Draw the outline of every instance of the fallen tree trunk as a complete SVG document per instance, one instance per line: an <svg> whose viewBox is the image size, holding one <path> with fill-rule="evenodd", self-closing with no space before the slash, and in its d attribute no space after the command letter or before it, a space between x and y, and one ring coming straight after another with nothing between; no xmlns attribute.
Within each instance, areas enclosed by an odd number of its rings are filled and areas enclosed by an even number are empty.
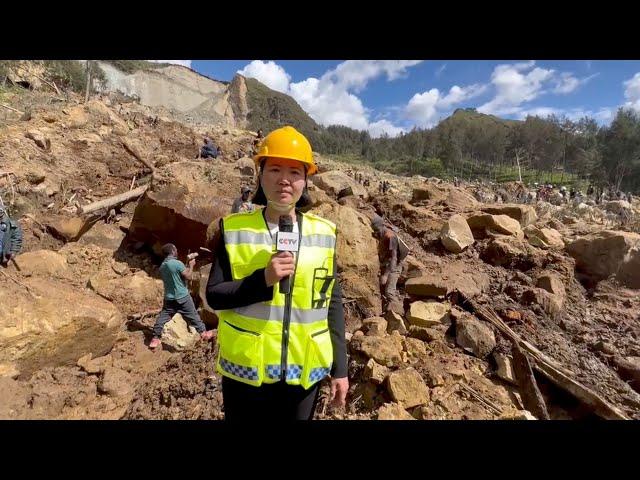
<svg viewBox="0 0 640 480"><path fill-rule="evenodd" d="M535 361L535 369L560 388L566 391L591 408L599 416L606 419L629 420L628 416L618 408L611 404L596 393L573 378L575 374L562 366L529 343L524 340L501 320L499 316L491 309L481 305L470 299L463 299L463 303L468 304L477 315L494 326L515 344L523 350L528 352Z"/></svg>
<svg viewBox="0 0 640 480"><path fill-rule="evenodd" d="M152 163L142 157L135 147L125 140L123 139L121 143L127 152L129 153L140 162L152 171L152 176L155 176L155 168Z"/></svg>
<svg viewBox="0 0 640 480"><path fill-rule="evenodd" d="M87 214L104 208L107 209L116 205L130 201L137 198L146 192L149 186L147 184L132 190L86 205L78 207L78 214Z"/></svg>
<svg viewBox="0 0 640 480"><path fill-rule="evenodd" d="M550 419L544 399L539 389L528 358L515 342L512 349L514 372L517 380L525 409L529 411L539 419L548 420Z"/></svg>

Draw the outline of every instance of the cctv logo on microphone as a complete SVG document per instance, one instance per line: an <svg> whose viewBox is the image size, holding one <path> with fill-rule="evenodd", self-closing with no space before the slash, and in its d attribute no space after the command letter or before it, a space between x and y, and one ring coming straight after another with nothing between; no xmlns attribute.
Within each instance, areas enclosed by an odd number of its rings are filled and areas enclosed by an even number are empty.
<svg viewBox="0 0 640 480"><path fill-rule="evenodd" d="M281 232L280 230L277 234L277 238L276 242L278 251L284 251L297 252L299 249L299 236L297 233L287 232Z"/></svg>

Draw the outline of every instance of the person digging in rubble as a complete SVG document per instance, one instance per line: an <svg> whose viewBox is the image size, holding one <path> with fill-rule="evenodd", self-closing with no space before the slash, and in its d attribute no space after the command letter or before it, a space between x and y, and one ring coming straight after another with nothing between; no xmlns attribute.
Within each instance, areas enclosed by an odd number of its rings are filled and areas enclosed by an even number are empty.
<svg viewBox="0 0 640 480"><path fill-rule="evenodd" d="M217 158L219 154L219 149L215 146L210 138L204 138L204 144L201 148L200 155L201 158Z"/></svg>
<svg viewBox="0 0 640 480"><path fill-rule="evenodd" d="M161 345L161 337L165 325L176 313L180 313L183 318L194 327L204 341L212 339L213 330L207 331L205 326L198 313L185 283L191 277L195 263L195 258L190 259L188 269L177 257L178 251L174 244L168 243L162 247L162 252L165 258L160 267L160 273L164 286L164 295L163 306L153 328L153 337L149 345L152 350Z"/></svg>
<svg viewBox="0 0 640 480"><path fill-rule="evenodd" d="M337 274L335 224L315 215L300 211L311 202L307 189L307 177L318 171L308 140L294 128L287 126L273 131L266 136L254 158L258 175L258 188L253 198L254 203L267 206L246 214L233 214L221 219L218 233L214 240L216 260L207 284L207 301L219 316L217 372L222 375L223 400L226 420L312 420L318 398L320 381L330 376L330 400L344 407L349 384L341 288Z"/></svg>
<svg viewBox="0 0 640 480"><path fill-rule="evenodd" d="M10 218L1 201L0 202L0 264L1 264L6 266L8 262L17 256L22 247L23 234L20 225L14 220Z"/></svg>
<svg viewBox="0 0 640 480"><path fill-rule="evenodd" d="M385 310L394 302L399 302L400 298L397 292L397 282L402 272L404 261L408 253L408 249L393 230L385 225L384 221L381 217L376 215L372 219L371 224L374 231L379 240L379 254L381 269L380 284L382 293L386 301Z"/></svg>
<svg viewBox="0 0 640 480"><path fill-rule="evenodd" d="M232 213L251 212L255 210L255 206L249 197L251 193L251 188L247 186L243 186L241 189L241 196L237 198L234 202L232 206Z"/></svg>

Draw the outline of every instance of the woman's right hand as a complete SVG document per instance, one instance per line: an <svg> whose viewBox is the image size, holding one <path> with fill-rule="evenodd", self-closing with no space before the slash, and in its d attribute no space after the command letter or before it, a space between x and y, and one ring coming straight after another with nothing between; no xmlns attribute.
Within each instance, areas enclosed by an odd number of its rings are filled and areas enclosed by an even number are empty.
<svg viewBox="0 0 640 480"><path fill-rule="evenodd" d="M286 252L276 252L271 258L265 269L265 277L266 285L270 287L284 278L293 274L295 269L295 263L293 253L284 251Z"/></svg>

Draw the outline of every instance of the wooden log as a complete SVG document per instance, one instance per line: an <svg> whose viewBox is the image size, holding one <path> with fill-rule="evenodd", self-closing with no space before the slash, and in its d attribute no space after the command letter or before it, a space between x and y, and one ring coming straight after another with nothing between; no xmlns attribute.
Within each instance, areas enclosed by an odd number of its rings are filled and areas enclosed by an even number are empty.
<svg viewBox="0 0 640 480"><path fill-rule="evenodd" d="M97 201L87 205L81 206L78 212L80 214L87 214L104 208L106 209L116 205L130 201L145 193L148 188L148 185L144 185L137 188L111 197Z"/></svg>
<svg viewBox="0 0 640 480"><path fill-rule="evenodd" d="M539 419L548 420L550 419L544 399L539 389L529 361L527 357L515 342L512 348L514 373L519 386L522 399L525 409L528 410Z"/></svg>
<svg viewBox="0 0 640 480"><path fill-rule="evenodd" d="M123 139L121 142L126 151L129 153L140 162L152 171L152 174L155 174L155 168L152 163L142 157L142 156L133 145L130 144L127 140Z"/></svg>
<svg viewBox="0 0 640 480"><path fill-rule="evenodd" d="M557 386L573 395L578 400L591 407L596 414L603 418L608 419L628 420L629 418L624 412L607 401L595 392L577 381L573 372L563 367L557 362L541 352L528 342L524 340L503 322L497 314L490 308L481 305L470 299L464 299L464 303L470 306L479 318L493 325L515 344L530 354L535 361L534 369L542 374Z"/></svg>

